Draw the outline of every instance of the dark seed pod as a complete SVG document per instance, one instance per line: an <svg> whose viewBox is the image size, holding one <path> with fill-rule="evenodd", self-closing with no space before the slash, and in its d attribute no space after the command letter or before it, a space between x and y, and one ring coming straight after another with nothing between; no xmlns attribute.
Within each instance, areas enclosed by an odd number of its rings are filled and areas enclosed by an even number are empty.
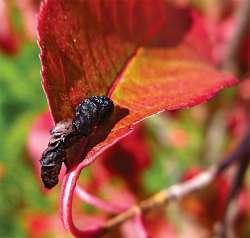
<svg viewBox="0 0 250 238"><path fill-rule="evenodd" d="M63 161L65 157L65 153L63 149L59 147L60 148L54 147L56 148L49 147L43 152L42 157L42 159L40 161L42 167L41 168L41 177L44 184L46 188L51 188L55 186L58 182L58 176L60 172L62 164Z"/></svg>
<svg viewBox="0 0 250 238"><path fill-rule="evenodd" d="M114 109L114 105L112 101L108 97L102 96L93 96L91 97L86 99L79 104L76 109L76 115L74 119L73 120L73 127L75 127L75 130L83 136L87 137L91 134L94 127L99 125L101 123L107 118L111 115Z"/></svg>
<svg viewBox="0 0 250 238"><path fill-rule="evenodd" d="M82 101L77 107L76 110L76 114L74 118L65 120L58 123L56 125L50 132L51 136L47 149L43 152L42 157L40 161L41 165L41 177L44 184L46 188L51 188L55 186L58 182L58 176L60 172L62 164L65 160L66 154L66 149L73 145L74 143L82 137L88 137L92 132L94 127L98 126L108 118L112 114L114 109L114 105L112 101L108 97L102 96L92 96Z"/></svg>
<svg viewBox="0 0 250 238"><path fill-rule="evenodd" d="M54 147L59 145L60 144L63 149L65 149L69 147L75 143L79 138L80 136L78 132L75 129L72 124L72 119L69 119L65 120L58 122L55 126L50 132L51 136L52 136L49 142L48 146Z"/></svg>

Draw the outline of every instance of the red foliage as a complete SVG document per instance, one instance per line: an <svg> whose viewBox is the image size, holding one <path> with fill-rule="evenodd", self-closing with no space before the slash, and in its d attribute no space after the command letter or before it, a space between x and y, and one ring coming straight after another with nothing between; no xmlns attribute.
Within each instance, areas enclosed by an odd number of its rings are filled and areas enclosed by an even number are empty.
<svg viewBox="0 0 250 238"><path fill-rule="evenodd" d="M186 146L188 144L188 140L189 138L188 133L184 130L180 128L176 128L171 130L170 130L168 138L168 143L172 146L178 149L178 148L182 148Z"/></svg>
<svg viewBox="0 0 250 238"><path fill-rule="evenodd" d="M139 188L141 181L141 176L144 171L149 165L150 161L150 157L149 150L145 143L145 139L143 133L143 127L138 127L132 133L112 147L108 149L103 153L102 158L102 162L105 167L112 173L118 176L123 178L123 179L129 186L132 190L139 192Z"/></svg>
<svg viewBox="0 0 250 238"><path fill-rule="evenodd" d="M240 55L243 60L244 63L245 61L245 63L249 74L250 72L250 29L246 37L245 36L245 40L242 47L241 55Z"/></svg>
<svg viewBox="0 0 250 238"><path fill-rule="evenodd" d="M36 213L38 214L29 214L24 217L24 224L27 231L28 237L37 238L42 238L44 237L53 235L53 237L63 237L67 238L62 225L59 218L54 216L51 216L47 214L42 214Z"/></svg>
<svg viewBox="0 0 250 238"><path fill-rule="evenodd" d="M229 179L225 176L219 175L213 183L209 185L201 191L195 192L184 197L181 203L184 212L192 216L198 222L202 225L210 229L213 229L214 224L218 221L222 219L225 203L228 196L230 185ZM237 204L239 208L237 216L237 222L240 221L242 222L242 226L245 224L247 215L249 215L249 192L247 188L243 187L239 195L238 204ZM189 180L199 174L204 170L198 167L194 167L184 173L183 177L183 181Z"/></svg>
<svg viewBox="0 0 250 238"><path fill-rule="evenodd" d="M46 113L41 114L34 122L31 128L28 138L28 145L27 143L28 148L31 158L37 161L41 158L42 153L46 148L48 144L48 141L50 137L50 133L49 132L53 126L52 120L49 112L44 112ZM40 166L35 166L36 168L40 170ZM39 141L39 143L36 142Z"/></svg>
<svg viewBox="0 0 250 238"><path fill-rule="evenodd" d="M10 21L10 17L9 17L7 5L5 1L6 0L0 0L0 23L1 21L0 28L0 50L7 54L12 54L10 55L17 53L19 46L19 44L17 36L14 32L13 27Z"/></svg>
<svg viewBox="0 0 250 238"><path fill-rule="evenodd" d="M230 43L235 32L236 31L237 17L236 15L232 15L236 12L231 12L231 14L220 19L212 20L211 19L206 22L207 27L209 30L210 34L209 34L213 41L214 42L212 52L213 52L213 56L216 62L216 63L220 65L224 60L228 49L227 48ZM243 39L243 43L242 43L239 51L236 57L237 57L238 63L246 67L246 71L250 71L250 32L249 30L246 32L244 32Z"/></svg>
<svg viewBox="0 0 250 238"><path fill-rule="evenodd" d="M221 219L223 214L224 206L229 190L229 183L223 176L218 176L215 181L215 182L210 185L200 192L196 192L192 194L185 197L182 202L183 210L188 213L194 216L200 222L205 225L210 226L220 219ZM203 169L195 167L187 171L183 177L183 181L188 180L201 173Z"/></svg>
<svg viewBox="0 0 250 238"><path fill-rule="evenodd" d="M38 29L41 52L43 83L49 102L53 116L56 121L67 118L72 116L74 107L84 98L89 95L107 94L110 87L109 95L116 105L114 116L104 130L100 129L99 134L91 137L89 145L85 150L85 154L89 151L86 159L93 160L95 155L111 145L130 132L132 126L147 117L165 109L172 110L192 106L206 101L222 88L230 86L237 82L232 76L215 70L211 63L206 34L202 27L202 21L194 16L194 23L192 29L181 44L174 48L146 46L138 48L138 39L134 42L125 39L121 33L127 34L127 27L117 29L114 18L107 29L107 22L110 17L107 13L104 6L100 6L98 1L84 2L64 2L49 0L43 4L39 17ZM140 28L143 33L136 35L145 37L150 31L151 22L155 13L154 8L163 3L159 0L152 8L150 17L146 19L148 3L142 9L130 4L119 5L117 1L113 1L110 8L113 17L120 11L127 13L128 9L141 19L145 15L145 19L149 24ZM173 22L185 22L190 11L175 7L176 11L182 14L176 19L168 18ZM164 1L167 17L174 8ZM135 16L131 24L135 27L138 23ZM152 34L152 40L157 39L158 34ZM116 76L122 69L123 73L118 77ZM187 30L182 28L182 34ZM78 157L74 155L74 162ZM95 6L95 11L90 10Z"/></svg>
<svg viewBox="0 0 250 238"><path fill-rule="evenodd" d="M92 237L100 234L101 228L97 226L93 229L79 230L75 225L72 218L72 201L76 183L82 169L94 161L98 155L131 132L135 124L148 117L164 110L174 110L193 106L205 102L222 89L234 85L237 81L231 74L216 70L210 54L210 46L203 22L196 14L192 15L193 23L190 30L190 10L164 0L153 1L149 0L121 2L117 0L113 0L108 2L95 0L78 1L48 0L43 3L38 19L38 29L41 54L43 85L48 98L49 105L55 122L68 118L72 118L75 106L82 100L91 95L108 95L115 103L115 112L107 123L101 126L83 144L78 144L69 152L68 163L76 163L69 171L64 178L61 204L62 218L65 226L74 236ZM112 170L120 173L124 171L114 165L114 160L107 166ZM144 165L134 163L135 168ZM122 176L128 178L125 172Z"/></svg>
<svg viewBox="0 0 250 238"><path fill-rule="evenodd" d="M246 77L239 85L239 89L237 93L237 97L234 103L233 108L231 107L229 112L228 113L227 117L228 123L228 128L234 139L234 143L236 143L241 140L245 133L247 132L249 123L250 115L249 107L250 99L249 94L250 96L250 78Z"/></svg>
<svg viewBox="0 0 250 238"><path fill-rule="evenodd" d="M34 213L29 213L24 216L24 221L23 219L25 229L26 229L28 236L28 237L33 238L56 237L54 238L67 238L68 236L66 233L58 215L54 215L38 212L36 213L32 212ZM79 225L84 226L89 225L100 224L103 220L103 218L99 217L92 217L79 215L77 216Z"/></svg>
<svg viewBox="0 0 250 238"><path fill-rule="evenodd" d="M190 15L189 10L179 9L164 1L158 0L152 4L149 0L145 0L137 2L132 1L128 1L124 4L118 1L109 1L107 6L96 0L83 2L79 1L69 2L50 0L44 3L40 12L38 28L39 36L39 41L41 48L41 58L43 66L43 82L52 110L53 115L56 121L72 116L72 106L76 106L82 99L90 95L95 95L106 94L112 83L119 72L123 69L130 58L134 55L139 43L146 42L153 39L159 39L158 32L164 32L165 26L174 22L179 22L182 27L176 28L181 30L181 36L187 31L186 20ZM130 37L130 29L136 32L130 42L124 36ZM168 40L175 36L168 34ZM141 27L141 21L143 21L143 27ZM173 12L175 16L171 16ZM51 14L54 18L50 18Z"/></svg>
<svg viewBox="0 0 250 238"><path fill-rule="evenodd" d="M95 179L90 183L95 183L94 188L99 183L103 183L112 176L115 175L122 178L129 187L136 190L140 184L140 177L144 171L144 169L148 167L150 162L150 157L149 150L145 143L144 133L144 129L141 125L140 127L135 128L134 132L119 142L114 146L110 148L104 152L101 159L99 163L93 166L93 171ZM53 128L53 123L49 112L45 112L38 117L34 122L32 126L28 137L28 141L27 145L30 156L33 161L36 173L39 178L40 176L40 165L39 161L41 158L42 153L47 147L50 136L49 131ZM64 171L60 174L63 175Z"/></svg>
<svg viewBox="0 0 250 238"><path fill-rule="evenodd" d="M240 99L244 100L245 103L249 103L250 101L250 75L244 79L245 80L241 82L239 86L239 90L238 92Z"/></svg>
<svg viewBox="0 0 250 238"><path fill-rule="evenodd" d="M150 238L156 238L154 237L161 238L174 238L178 237L177 234L177 232L175 228L172 224L168 222L164 210L163 211L153 212L146 217L145 217L144 221L145 225L146 228Z"/></svg>

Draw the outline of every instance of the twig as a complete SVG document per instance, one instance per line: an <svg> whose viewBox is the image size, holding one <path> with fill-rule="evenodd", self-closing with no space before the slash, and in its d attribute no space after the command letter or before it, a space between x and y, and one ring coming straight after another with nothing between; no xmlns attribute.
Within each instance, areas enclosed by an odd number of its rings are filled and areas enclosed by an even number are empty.
<svg viewBox="0 0 250 238"><path fill-rule="evenodd" d="M178 184L174 185L167 189L163 190L151 197L147 199L142 201L137 205L132 207L126 211L114 217L107 221L103 228L106 231L115 227L132 218L138 214L147 212L148 211L159 207L164 205L169 202L178 200L187 194L202 188L209 184L210 182L214 180L219 170L212 168L206 171L192 179L188 181Z"/></svg>
<svg viewBox="0 0 250 238"><path fill-rule="evenodd" d="M233 229L234 220L236 212L235 211L235 201L240 190L244 179L245 174L249 164L249 150L246 150L247 146L249 149L249 131L240 146L243 148L236 150L237 155L231 155L231 158L233 161L235 156L239 158L239 166L236 172L224 210L224 215L222 220L220 224L216 224L215 231L215 237L226 238L233 238L235 237ZM232 38L228 45L225 56L225 59L221 66L222 69L229 70L235 73L238 73L238 68L237 57L238 55L245 37L248 32L250 25L250 17L249 19L250 11L250 0L243 0L236 13L236 17L235 30L233 34ZM229 158L225 165L221 164L222 167L227 166L227 162L231 162ZM210 132L210 126L207 131ZM208 140L209 138L209 132L208 134Z"/></svg>
<svg viewBox="0 0 250 238"><path fill-rule="evenodd" d="M232 164L232 162L236 160L239 161L243 158L250 153L250 131L248 131L245 135L241 142L238 146L234 151L234 152L229 155L226 159L220 162L218 166L219 166L219 171L221 171L225 170L228 166Z"/></svg>
<svg viewBox="0 0 250 238"><path fill-rule="evenodd" d="M225 205L223 218L220 224L216 224L215 231L215 237L224 238L233 238L235 237L233 229L234 220L236 212L235 211L236 206L235 205L235 200L236 200L242 186L245 174L247 170L249 164L250 156L250 132L247 132L240 145L239 145L237 149L225 162L221 163L221 168L226 167L228 167L228 163L232 163L229 161L233 161L236 157L237 159L237 163L238 167L234 177L233 180L229 194Z"/></svg>
<svg viewBox="0 0 250 238"><path fill-rule="evenodd" d="M245 175L249 165L250 158L250 154L249 149L245 151L243 147L243 149L239 155L238 166L231 186L230 193L228 197L225 205L223 218L220 224L216 226L217 230L215 236L221 238L235 238L236 236L233 229L235 221L235 217L237 213L236 201L242 187ZM237 56L240 50L244 38L248 33L250 25L250 0L244 0L241 4L236 14L236 18L235 31L233 35L232 39L228 46L228 49L226 53L224 63L222 64L222 68L237 73L238 69L237 60ZM250 148L249 136L249 132L248 132L241 146Z"/></svg>
<svg viewBox="0 0 250 238"><path fill-rule="evenodd" d="M235 238L237 237L233 228L234 228L235 221L237 213L237 204L236 206L237 199L243 184L245 175L249 165L250 159L250 154L248 151L243 158L240 158L237 170L236 170L232 185L231 186L230 193L228 196L224 210L224 213L223 218L221 224L219 224L218 229L218 234L216 234L216 237L223 238Z"/></svg>
<svg viewBox="0 0 250 238"><path fill-rule="evenodd" d="M218 165L207 170L201 174L188 181L174 185L169 188L162 191L132 207L123 212L107 221L103 226L99 226L90 228L86 228L85 230L81 230L76 227L73 221L72 212L72 207L73 193L75 189L76 183L80 174L81 169L89 163L83 164L78 168L69 173L64 177L62 193L61 200L61 211L62 219L66 228L70 233L76 237L90 237L99 236L106 233L111 229L122 224L124 222L140 214L143 214L148 211L164 205L169 202L178 200L184 196L192 192L203 188L212 182L217 176L234 163L238 161L239 159L244 157L244 155L249 154L250 142L250 133L247 133L243 140L233 153L228 156L225 160L221 161Z"/></svg>
<svg viewBox="0 0 250 238"><path fill-rule="evenodd" d="M237 60L237 55L238 55L245 37L249 30L250 26L250 22L249 18L250 12L250 0L243 0L236 13L236 17L235 30L232 36L232 38L227 47L225 55L224 60L221 64L221 69L228 70L232 72L237 73L238 69ZM218 109L211 108L207 121L205 131L205 139L201 151L201 155L205 162L206 161L211 160L215 161L218 157L221 147L218 142L219 142L224 129L223 127L223 123L221 123L221 117L220 112L215 111ZM217 100L217 105L219 104L220 98L219 96Z"/></svg>
<svg viewBox="0 0 250 238"><path fill-rule="evenodd" d="M233 72L237 72L237 62L236 64L238 54L243 41L245 36L248 32L250 24L249 16L250 12L250 0L243 0L236 14L238 14L236 16L235 31L229 44L226 52L225 59L224 63L222 64L222 68Z"/></svg>
<svg viewBox="0 0 250 238"><path fill-rule="evenodd" d="M235 202L242 186L245 174L249 165L249 159L250 153L242 148L241 153L237 156L239 156L239 164L237 170L235 174L228 198L224 210L224 215L220 225L217 226L218 230L216 236L223 238L231 238L235 237L233 229L234 220L235 216ZM244 0L241 4L236 14L235 32L234 33L231 42L229 43L224 62L222 65L222 68L236 73L238 71L237 58L241 46L245 36L248 32L250 25L250 20L249 16L250 12L250 0ZM249 147L249 131L243 142L241 147Z"/></svg>
<svg viewBox="0 0 250 238"><path fill-rule="evenodd" d="M224 116L224 111L220 110L214 110L214 108L210 108L209 115L205 124L204 132L204 141L202 145L200 156L200 159L201 157L203 163L210 164L215 162L219 160L220 157L223 150L223 143L226 132L226 126L224 120L225 114Z"/></svg>
<svg viewBox="0 0 250 238"><path fill-rule="evenodd" d="M240 144L235 150L234 152L229 155L226 159L222 161L215 167L213 167L204 172L188 181L174 185L169 188L162 191L147 199L142 201L136 206L134 206L122 213L107 221L103 228L106 231L110 229L119 225L135 216L140 213L144 213L155 208L162 206L171 201L175 201L194 191L199 190L203 188L209 184L221 173L234 163L238 162L239 158L243 158L245 155L249 155L250 143L250 133L247 133Z"/></svg>

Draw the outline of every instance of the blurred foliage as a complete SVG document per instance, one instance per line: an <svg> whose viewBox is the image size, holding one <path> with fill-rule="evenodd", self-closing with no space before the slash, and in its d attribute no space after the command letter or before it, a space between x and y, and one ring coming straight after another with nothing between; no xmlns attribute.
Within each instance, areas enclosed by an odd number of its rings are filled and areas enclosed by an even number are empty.
<svg viewBox="0 0 250 238"><path fill-rule="evenodd" d="M13 57L9 57L0 53L0 131L1 137L0 152L0 237L22 238L28 236L25 226L25 215L40 214L57 214L58 208L59 187L46 197L41 190L41 185L34 172L33 164L29 157L26 146L28 133L35 117L45 110L47 106L46 100L41 86L40 73L39 50L36 43L27 43L21 47L19 54ZM209 117L217 111L223 112L232 110L234 103L237 99L234 91L238 89L234 88L225 91L208 103L189 110L184 110L176 112L163 113L150 118L146 122L146 142L149 147L151 155L151 166L146 169L143 175L143 192L150 195L179 181L183 174L187 169L197 165L206 167L209 162L203 159L202 155L206 132L206 128L209 121ZM11 15L16 30L22 35L23 29L18 9L13 8ZM208 11L215 1L202 1L192 0L193 4L202 12ZM180 223L181 217L176 208L170 207L166 209L168 215L175 224ZM221 136L223 150L219 155L220 160L222 157L225 149L231 141L228 131L224 131L225 134ZM93 177L94 172L87 168L81 176L81 180L87 184ZM96 211L91 206L81 203L81 213L91 214ZM225 7L219 6L214 15L218 15ZM226 114L221 123L225 124ZM250 177L248 172L248 182Z"/></svg>
<svg viewBox="0 0 250 238"><path fill-rule="evenodd" d="M0 201L0 237L27 237L23 220L26 214L33 213L53 213L57 210L58 193L56 192L48 196L44 196L34 171L32 163L26 150L26 146L27 136L35 116L39 114L46 109L46 100L40 82L40 65L38 56L39 52L36 44L26 44L18 55L14 57L7 57L4 55L0 55L0 86L1 90L0 99L0 109L1 113L0 122L0 129L2 141L0 144L0 149L1 153L0 162L1 171L0 176L0 188L1 192ZM205 117L203 111L206 106L202 106L191 110L186 110L173 113L164 113L150 118L146 123L146 131L147 143L150 149L152 160L150 168L146 170L143 179L144 192L151 194L178 181L185 170L201 162L199 157L202 143L204 120L199 120L194 116L196 111L201 114L201 117ZM84 206L85 211L92 211L92 207ZM226 99L234 96L225 94ZM85 179L92 176L86 176L86 170L84 174Z"/></svg>
<svg viewBox="0 0 250 238"><path fill-rule="evenodd" d="M0 165L2 169L0 181L0 188L1 192L0 201L0 237L26 237L22 219L25 213L29 211L35 211L52 212L53 204L56 200L56 198L49 199L43 195L37 182L31 162L28 157L26 149L26 142L28 133L34 117L46 108L46 102L40 81L40 67L38 55L39 51L35 44L26 44L18 56L9 58L4 55L0 55L0 86L1 90L0 99L0 108L1 112L0 123L0 128L2 141L0 145L1 156L0 161ZM190 116L186 115L177 123L169 123L173 130L180 125L190 136L186 147L177 150L166 141L159 146L157 140L151 139L151 134L154 134L153 126L149 126L148 137L148 142L152 151L153 163L151 167L145 174L145 190L149 192L155 192L167 185L174 183L183 170L195 162L198 147L200 142L201 130L198 126L190 122ZM165 119L154 117L153 121L163 120L164 126L168 117L164 115ZM166 157L171 158L166 161Z"/></svg>
<svg viewBox="0 0 250 238"><path fill-rule="evenodd" d="M23 46L21 53L13 58L7 57L4 55L0 55L0 86L1 90L0 99L0 128L1 138L0 149L1 153L0 160L0 165L2 169L2 175L0 179L0 189L1 193L0 200L0 237L25 237L24 231L21 225L22 215L26 209L36 209L49 210L50 206L49 202L43 196L34 175L31 161L27 159L28 155L25 151L27 136L34 116L46 108L46 101L42 89L40 81L40 65L38 55L39 51L35 43Z"/></svg>
<svg viewBox="0 0 250 238"><path fill-rule="evenodd" d="M145 190L151 193L156 192L163 188L171 185L178 181L180 177L187 168L198 163L199 161L199 156L202 140L202 126L198 123L193 123L194 121L189 110L187 110L180 113L177 121L168 114L161 114L155 117L150 118L148 122L149 135L148 138L153 158L151 167L145 172L144 180ZM161 136L159 135L159 131L165 133ZM180 144L175 144L175 139ZM174 134L176 138L172 138Z"/></svg>

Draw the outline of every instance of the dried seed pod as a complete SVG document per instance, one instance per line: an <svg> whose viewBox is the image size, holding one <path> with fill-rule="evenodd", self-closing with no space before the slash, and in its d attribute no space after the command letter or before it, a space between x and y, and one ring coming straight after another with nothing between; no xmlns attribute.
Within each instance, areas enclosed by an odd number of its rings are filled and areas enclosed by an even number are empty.
<svg viewBox="0 0 250 238"><path fill-rule="evenodd" d="M76 131L83 136L87 137L88 136L92 133L94 127L99 125L101 123L107 118L111 115L114 109L114 105L112 101L108 97L102 96L93 96L86 99L79 104L76 109L76 115L74 119L73 120L73 125Z"/></svg>
<svg viewBox="0 0 250 238"><path fill-rule="evenodd" d="M58 176L60 172L63 161L64 162L66 155L66 149L73 145L74 143L82 137L88 137L92 132L94 127L98 126L108 118L112 113L114 109L114 105L112 101L108 97L102 96L92 96L79 103L79 104L76 108L76 114L74 118L61 121L57 123L50 133L51 134L51 138L49 142L48 147L43 153L40 161L41 165L41 177L44 184L46 188L51 188L55 186L58 182Z"/></svg>
<svg viewBox="0 0 250 238"><path fill-rule="evenodd" d="M65 159L65 155L64 148L63 150L60 146L58 147L49 147L44 151L42 155L42 159L40 160L41 166L41 177L44 184L46 188L51 188L55 186L58 182L58 176L60 172L63 161Z"/></svg>

